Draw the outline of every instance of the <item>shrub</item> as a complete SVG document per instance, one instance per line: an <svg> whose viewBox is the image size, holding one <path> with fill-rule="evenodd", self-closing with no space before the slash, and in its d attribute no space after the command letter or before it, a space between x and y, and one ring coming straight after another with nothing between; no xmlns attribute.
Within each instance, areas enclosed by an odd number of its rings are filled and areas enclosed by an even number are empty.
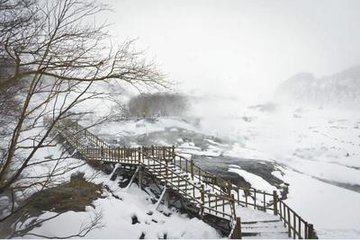
<svg viewBox="0 0 360 240"><path fill-rule="evenodd" d="M183 114L186 110L188 106L188 102L185 96L179 94L163 93L156 93L154 94L145 94L134 97L129 101L128 106L128 113L129 117L149 117L172 116L178 116Z"/></svg>

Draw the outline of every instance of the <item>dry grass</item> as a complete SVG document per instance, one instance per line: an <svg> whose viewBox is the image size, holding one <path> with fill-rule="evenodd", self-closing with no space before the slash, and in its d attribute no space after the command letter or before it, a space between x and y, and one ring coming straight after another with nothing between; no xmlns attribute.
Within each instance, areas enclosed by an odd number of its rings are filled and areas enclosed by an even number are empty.
<svg viewBox="0 0 360 240"><path fill-rule="evenodd" d="M87 181L83 179L76 178L67 183L58 186L50 189L44 190L33 195L28 206L36 210L43 211L61 212L70 211L85 211L85 207L91 205L94 200L101 196L102 190L102 185L98 185Z"/></svg>

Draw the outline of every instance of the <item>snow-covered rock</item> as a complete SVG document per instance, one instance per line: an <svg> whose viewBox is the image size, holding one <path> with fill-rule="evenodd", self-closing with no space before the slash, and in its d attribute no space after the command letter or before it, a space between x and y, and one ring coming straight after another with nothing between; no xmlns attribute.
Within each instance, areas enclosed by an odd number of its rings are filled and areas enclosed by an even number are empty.
<svg viewBox="0 0 360 240"><path fill-rule="evenodd" d="M302 103L309 103L324 106L345 106L356 107L360 102L360 66L356 66L333 75L319 78L315 78L311 73L301 73L297 74L281 84L278 88L275 94L277 100L289 102Z"/></svg>

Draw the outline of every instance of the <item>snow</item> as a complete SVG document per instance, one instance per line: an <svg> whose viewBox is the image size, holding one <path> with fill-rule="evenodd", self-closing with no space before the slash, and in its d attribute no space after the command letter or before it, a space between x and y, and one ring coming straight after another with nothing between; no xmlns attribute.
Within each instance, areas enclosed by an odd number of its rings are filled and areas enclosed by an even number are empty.
<svg viewBox="0 0 360 240"><path fill-rule="evenodd" d="M326 233L327 231L331 230L334 235L326 234L327 237L341 237L336 235L336 231L342 232L347 231L356 233L356 229L360 229L359 212L360 214L360 194L356 192L328 184L317 180L310 176L295 172L291 170L285 170L285 180L291 183L290 191L286 202L295 209L310 222L314 223L317 230L319 230L319 237L322 237L322 233ZM358 235L351 237L360 237Z"/></svg>
<svg viewBox="0 0 360 240"><path fill-rule="evenodd" d="M205 116L198 128L184 121L169 118L151 122L144 120L109 123L97 128L95 133L119 136L139 135L152 132L163 131L168 128L172 131L183 128L200 133L205 133L225 139L232 139L235 143L229 148L209 139L205 139L211 144L209 148L204 150L183 139L179 138L181 154L190 158L189 154L205 155L215 157L219 155L272 162L280 165L282 173L276 170L272 174L290 184L287 203L303 218L313 224L320 238L360 238L360 191L360 160L360 112L353 111L305 108L279 108L271 113L237 106L231 115L217 115ZM138 238L144 231L146 238L161 238L165 232L172 238L215 238L219 237L215 230L197 219L190 219L172 210L164 209L173 213L169 218L158 211L154 211L154 205L147 200L149 196L132 186L126 191L118 188L102 176L91 180L99 183L101 182L111 185L111 189L124 200L121 201L109 195L104 199L99 199L94 202L95 210L102 210L104 227L91 232L85 237L94 238ZM81 223L86 223L90 216L94 217L94 209L89 207L85 213L67 212L35 229L33 233L44 234L72 234L80 229ZM262 178L234 165L229 165L229 171L239 174L255 188L271 192L275 188ZM38 159L52 155L59 150L43 149L37 155ZM40 174L50 170L44 166L26 173ZM87 176L90 180L95 173L89 167L84 167ZM138 217L140 224L131 225L131 217L134 213ZM66 226L67 232L58 232L61 226ZM42 217L50 216L54 213L46 212ZM79 160L70 159L74 163L83 163ZM153 211L153 216L146 215L148 211ZM348 189L340 187L343 183ZM63 179L69 178L70 172ZM159 222L154 224L153 219ZM4 197L1 201L7 201ZM250 212L247 218L251 218Z"/></svg>
<svg viewBox="0 0 360 240"><path fill-rule="evenodd" d="M203 122L209 121L211 124L204 123L202 131L212 131L216 129L215 135L235 139L236 143L231 151L226 151L224 155L274 162L282 166L281 170L284 175L278 171L271 173L289 184L289 198L285 201L307 221L314 224L320 238L360 238L360 226L360 191L360 150L360 115L358 111L309 108L311 107L296 108L279 106L274 112L263 112L248 108L238 112L231 118L219 118L216 126L214 119L204 117ZM229 169L250 179L248 180L257 183L248 173L241 169ZM252 121L242 121L241 116L248 116ZM343 185L350 189L339 187ZM260 189L264 187L259 184Z"/></svg>
<svg viewBox="0 0 360 240"><path fill-rule="evenodd" d="M221 153L221 152L218 147L212 146L211 147L211 144L207 150L203 150L199 147L196 147L193 142L185 142L177 147L179 153L193 154L196 155L210 156L215 157L220 155Z"/></svg>
<svg viewBox="0 0 360 240"><path fill-rule="evenodd" d="M227 146L208 139L205 140L210 144L208 149L203 149L190 142L178 139L180 144L178 152L190 158L190 154L216 157L221 155L225 156L271 162L278 165L282 172L275 170L272 174L290 184L287 203L306 220L313 223L320 237L359 237L360 226L357 218L360 214L359 203L360 169L360 113L355 111L323 109L316 109L308 107L299 108L285 107L278 107L272 111L262 111L242 106L229 106L234 110L231 115L220 112L207 115L206 108L202 108L204 115L199 128L175 119L161 119L155 123L129 121L114 127L107 128L124 136L131 134L143 134L147 132L163 131L165 128L176 129L182 128L224 139L229 139L235 143L231 146ZM229 166L229 170L242 176L256 188L270 192L275 188L262 178L235 166ZM331 212L334 217L329 217L323 212ZM341 184L353 190L342 188ZM310 199L303 199L310 194ZM110 131L104 128L100 131ZM210 113L213 108L208 109Z"/></svg>
<svg viewBox="0 0 360 240"><path fill-rule="evenodd" d="M110 122L106 124L101 125L101 127L95 129L99 135L110 134L108 135L116 136L137 135L146 134L154 132L163 131L167 128L170 128L172 132L175 127L180 129L182 128L186 129L190 129L197 132L197 129L188 123L184 121L180 121L176 119L170 118L166 118L158 119L153 121L144 119L131 121Z"/></svg>
<svg viewBox="0 0 360 240"><path fill-rule="evenodd" d="M109 181L110 176L92 168L79 159L67 158L59 163L63 166L69 166L75 164L81 166L73 170L65 172L62 176L53 179L57 182L68 181L72 173L79 171L84 172L87 179L95 183L109 186L112 193L106 192L103 198L99 198L93 202L94 208L90 206L86 207L86 212L77 212L69 211L56 216L58 213L50 212L45 212L40 215L39 219L50 219L46 221L39 226L30 231L30 234L23 236L27 238L36 238L43 235L49 237L53 236L62 237L70 236L76 234L82 229L90 224L92 220L101 215L100 228L95 228L84 237L89 238L122 238L131 239L138 238L144 233L146 238L163 238L165 233L170 238L219 238L220 236L215 229L196 218L191 219L185 214L178 213L176 209L168 209L162 205L159 206L159 211L155 209L155 205L152 203L148 194L138 188L136 184L133 184L127 188L120 188L116 181ZM36 159L48 157L51 153L52 158L59 157L62 153L61 147L57 144L55 147L43 148L37 154ZM27 176L46 174L50 167L51 163L42 165L36 165L26 172ZM132 224L132 218L135 214L138 219L138 224ZM161 212L171 212L171 216L166 216ZM33 189L27 193L30 195L37 190ZM22 227L31 222L29 218ZM119 196L122 200L116 199L113 195ZM1 201L7 201L3 197ZM147 215L150 211L153 215Z"/></svg>
<svg viewBox="0 0 360 240"><path fill-rule="evenodd" d="M232 149L228 151L224 154L225 156L234 157L239 157L249 159L260 159L268 161L272 161L273 157L269 154L264 153L257 150L241 146L239 143L235 143L232 147Z"/></svg>
<svg viewBox="0 0 360 240"><path fill-rule="evenodd" d="M109 196L104 199L99 199L94 201L95 211L101 212L102 217L101 221L102 227L89 232L86 238L116 238L137 239L144 233L146 238L163 238L165 233L170 238L218 238L220 237L215 230L197 218L189 219L186 215L182 215L173 210L165 209L173 214L169 218L162 213L153 209L153 204L148 200L149 196L138 188L135 184L126 191L118 189L113 192L124 200L119 200ZM93 209L89 207L86 212L75 213L71 211L67 212L52 220L47 221L39 228L34 229L32 233L49 236L67 236L77 233L82 224L84 225L89 224L89 218L94 217ZM40 217L45 218L55 214L54 213L47 212ZM140 223L132 224L132 217L135 215ZM147 215L150 211L153 215ZM60 229L59 226L65 226ZM30 235L25 237L32 237Z"/></svg>
<svg viewBox="0 0 360 240"><path fill-rule="evenodd" d="M248 172L240 168L240 166L234 165L230 165L228 171L231 172L235 173L239 175L245 179L245 181L249 182L253 188L254 188L271 193L274 192L272 191L277 189L261 177L254 174Z"/></svg>

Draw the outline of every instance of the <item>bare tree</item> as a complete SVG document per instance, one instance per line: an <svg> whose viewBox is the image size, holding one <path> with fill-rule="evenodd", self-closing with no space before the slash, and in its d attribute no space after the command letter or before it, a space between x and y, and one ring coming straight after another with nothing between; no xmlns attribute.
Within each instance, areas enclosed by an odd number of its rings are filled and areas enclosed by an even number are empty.
<svg viewBox="0 0 360 240"><path fill-rule="evenodd" d="M59 159L36 159L36 155L40 149L53 145L53 139L50 134L56 123L61 120L72 117L79 113L74 110L86 101L102 96L96 89L96 84L111 81L118 81L138 88L145 87L165 87L166 83L154 64L145 60L142 52L135 51L133 47L133 41L128 41L115 48L109 44L109 36L105 31L107 26L97 24L94 20L99 12L106 10L106 6L99 4L91 0L65 0L59 1L25 0L0 0L0 56L11 61L12 66L6 74L0 80L0 95L6 98L9 87L16 82L21 82L23 87L12 96L16 101L18 109L8 104L2 104L1 108L14 113L15 117L0 128L5 128L9 131L0 143L3 151L0 161L0 195L7 195L11 200L12 204L6 206L6 210L0 209L1 221L6 219L21 208L16 199L17 191L22 191L26 187L33 187L40 189L47 187L57 170L51 170L38 181L34 181L30 184L23 181L26 177L26 171L31 167L50 161L59 161ZM44 126L43 120L45 116L52 120L48 126ZM5 118L6 113L0 117Z"/></svg>

